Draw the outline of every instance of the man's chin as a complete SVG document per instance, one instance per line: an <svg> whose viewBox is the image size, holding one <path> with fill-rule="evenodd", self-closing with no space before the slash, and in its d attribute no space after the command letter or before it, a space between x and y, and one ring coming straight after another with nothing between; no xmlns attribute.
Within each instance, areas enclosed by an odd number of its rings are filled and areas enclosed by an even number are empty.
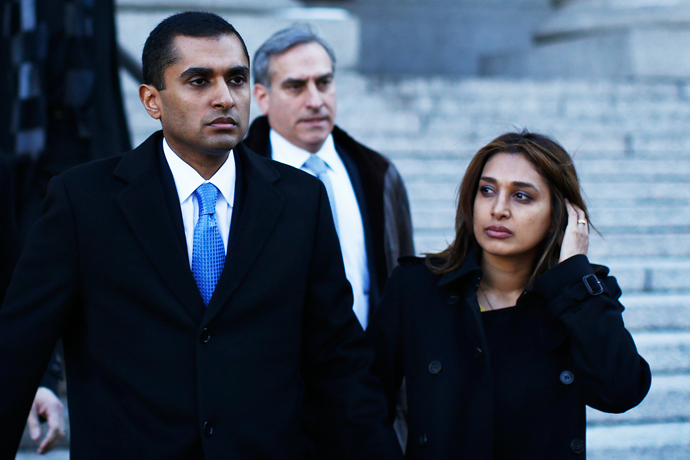
<svg viewBox="0 0 690 460"><path fill-rule="evenodd" d="M206 144L206 149L212 154L222 155L235 148L235 147L241 140L234 136L225 136L214 139L210 139Z"/></svg>
<svg viewBox="0 0 690 460"><path fill-rule="evenodd" d="M299 140L303 146L307 150L313 153L317 151L321 148L328 137L330 131L328 132L321 132L317 133L311 132L311 135L305 136Z"/></svg>

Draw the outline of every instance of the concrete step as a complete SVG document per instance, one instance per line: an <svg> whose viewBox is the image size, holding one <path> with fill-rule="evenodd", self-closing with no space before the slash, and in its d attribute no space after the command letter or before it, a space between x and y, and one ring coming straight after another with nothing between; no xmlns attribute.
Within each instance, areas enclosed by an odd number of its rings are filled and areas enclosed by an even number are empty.
<svg viewBox="0 0 690 460"><path fill-rule="evenodd" d="M620 233L690 233L690 203L684 205L678 202L669 204L659 203L653 207L644 203L634 207L621 206L613 207L595 206L590 209L590 219L604 236Z"/></svg>
<svg viewBox="0 0 690 460"><path fill-rule="evenodd" d="M493 107L510 107L513 102L524 102L526 112L562 98L574 108L585 107L579 112L585 114L591 111L591 104L607 107L625 106L625 104L660 103L667 101L685 101L684 85L679 85L672 82L628 82L618 81L574 79L528 80L497 78L460 78L432 76L427 78L410 78L402 80L382 79L377 82L382 92L391 95L401 95L407 99L430 98L440 100L451 97L460 98L468 105L482 101L489 100L497 103Z"/></svg>
<svg viewBox="0 0 690 460"><path fill-rule="evenodd" d="M642 293L633 291L628 292L624 290L620 301L626 308L623 316L627 329L635 331L635 337L643 340L646 347L656 347L658 342L663 342L667 339L678 339L683 345L683 351L687 353L690 360L690 347L687 342L688 338L686 331L690 330L690 294L686 292L681 294ZM660 335L647 335L640 333L644 331L660 331ZM667 337L663 334L676 334L681 334ZM621 279L617 276L619 283Z"/></svg>
<svg viewBox="0 0 690 460"><path fill-rule="evenodd" d="M654 377L664 375L690 375L690 334L689 330L674 332L642 332L633 330L632 332L638 351L650 365L651 370ZM628 320L629 309L624 316L628 329L631 329ZM688 390L690 393L690 386Z"/></svg>
<svg viewBox="0 0 690 460"><path fill-rule="evenodd" d="M563 145L577 160L584 159L656 159L661 160L671 157L686 160L690 158L689 142L686 138L690 132L681 135L665 136L657 142L638 141L628 132L616 133L610 131L598 137L581 132L569 135L566 130L553 129L539 120L525 124L507 120L491 121L480 117L476 127L468 127L455 124L438 131L425 128L415 120L399 124L406 128L377 125L377 119L362 119L354 123L350 120L340 123L341 127L363 143L395 160L401 157L415 156L423 158L427 155L432 157L438 153L446 153L460 158L472 156L476 151L501 134L526 128L530 131L548 135ZM385 113L376 118L387 118ZM368 128L360 126L367 124Z"/></svg>
<svg viewBox="0 0 690 460"><path fill-rule="evenodd" d="M345 76L339 76L338 86L343 90L363 93L367 96L380 95L398 109L417 108L419 112L433 111L442 116L465 117L469 114L482 115L489 118L504 114L521 119L536 116L547 118L567 118L587 123L619 121L631 125L645 120L674 121L690 118L690 106L686 95L674 83L661 83L646 85L641 83L625 86L618 82L608 82L558 81L544 81L540 82L484 78L454 79L448 78L410 79L395 81L391 79L369 80L366 85Z"/></svg>
<svg viewBox="0 0 690 460"><path fill-rule="evenodd" d="M588 407L587 412L588 426L592 427L602 425L613 425L637 423L665 423L690 422L690 374L676 375L656 375L652 374L652 385L646 398L636 407L622 414L612 414L604 413Z"/></svg>
<svg viewBox="0 0 690 460"><path fill-rule="evenodd" d="M631 294L635 291L649 293L653 292L675 294L685 294L690 291L690 260L682 257L596 257L591 257L592 262L606 265L611 269L611 273L617 278L624 292Z"/></svg>
<svg viewBox="0 0 690 460"><path fill-rule="evenodd" d="M671 423L657 423L613 426L599 426L589 427L587 431L587 459L592 460L687 460L690 456L690 422L673 422Z"/></svg>
<svg viewBox="0 0 690 460"><path fill-rule="evenodd" d="M597 235L592 235L590 239L590 247L588 253L594 260L609 256L644 257L685 257L690 256L690 233L679 233L663 234L606 234L603 239Z"/></svg>

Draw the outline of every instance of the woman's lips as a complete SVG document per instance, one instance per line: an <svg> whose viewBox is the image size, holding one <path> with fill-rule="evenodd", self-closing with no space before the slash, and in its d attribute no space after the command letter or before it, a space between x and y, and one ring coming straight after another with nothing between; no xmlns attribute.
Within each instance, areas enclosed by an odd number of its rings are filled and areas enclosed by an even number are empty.
<svg viewBox="0 0 690 460"><path fill-rule="evenodd" d="M489 236L493 238L507 238L512 236L512 232L505 227L501 226L490 226L485 229L485 233Z"/></svg>

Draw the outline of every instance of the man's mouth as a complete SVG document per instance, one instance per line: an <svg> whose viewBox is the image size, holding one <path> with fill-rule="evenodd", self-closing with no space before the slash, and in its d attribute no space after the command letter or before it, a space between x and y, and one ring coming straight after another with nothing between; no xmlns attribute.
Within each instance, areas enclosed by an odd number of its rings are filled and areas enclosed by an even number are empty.
<svg viewBox="0 0 690 460"><path fill-rule="evenodd" d="M300 123L311 124L320 124L324 123L329 119L326 117L308 117L310 118L306 118L300 119Z"/></svg>
<svg viewBox="0 0 690 460"><path fill-rule="evenodd" d="M222 129L229 129L236 128L237 124L236 120L232 117L218 117L210 122L209 125L215 128Z"/></svg>

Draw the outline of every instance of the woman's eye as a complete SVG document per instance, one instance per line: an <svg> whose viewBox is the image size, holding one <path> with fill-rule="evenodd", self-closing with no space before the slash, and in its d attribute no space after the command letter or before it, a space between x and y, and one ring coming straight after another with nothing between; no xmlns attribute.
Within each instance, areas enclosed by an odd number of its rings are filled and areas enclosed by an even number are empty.
<svg viewBox="0 0 690 460"><path fill-rule="evenodd" d="M479 188L479 192L483 195L485 196L489 195L493 193L493 190L488 186L482 186Z"/></svg>
<svg viewBox="0 0 690 460"><path fill-rule="evenodd" d="M513 196L519 201L527 201L531 200L531 197L528 195L522 192L518 192Z"/></svg>

